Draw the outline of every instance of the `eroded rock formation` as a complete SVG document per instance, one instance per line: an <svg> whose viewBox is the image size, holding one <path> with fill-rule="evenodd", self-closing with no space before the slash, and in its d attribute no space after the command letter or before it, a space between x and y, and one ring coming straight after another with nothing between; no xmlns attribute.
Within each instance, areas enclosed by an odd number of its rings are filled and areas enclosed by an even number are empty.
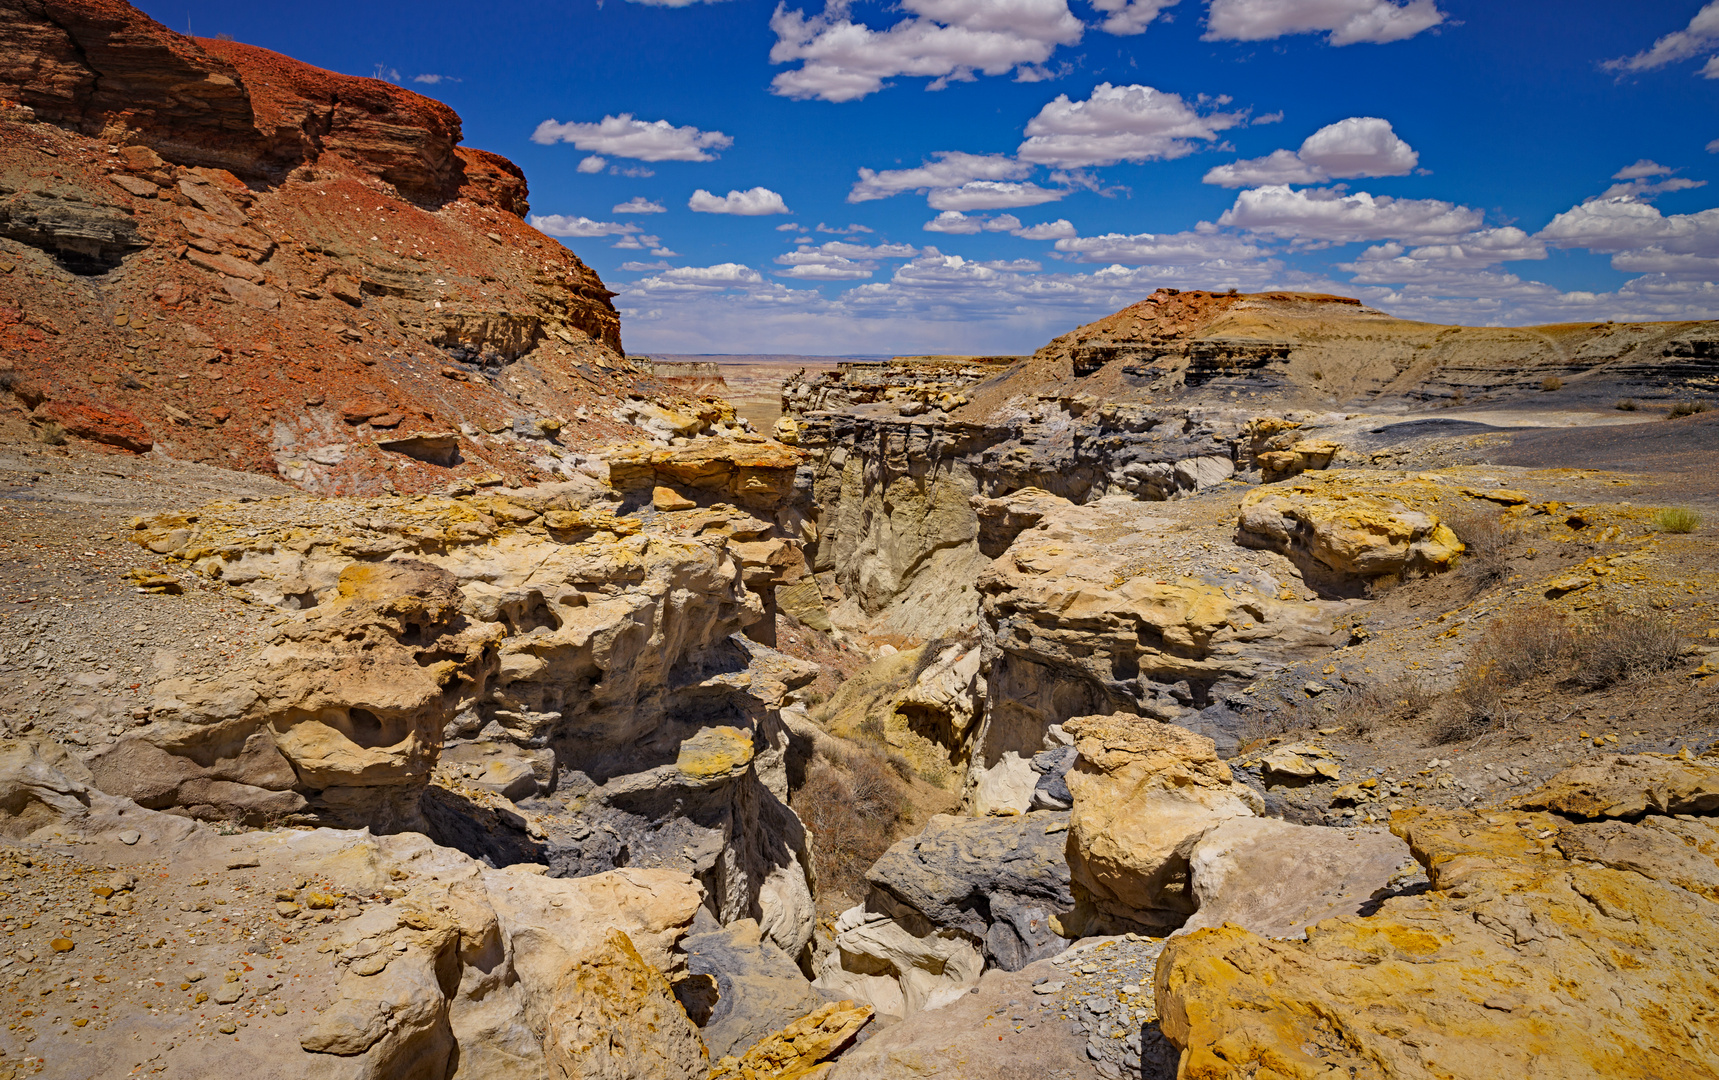
<svg viewBox="0 0 1719 1080"><path fill-rule="evenodd" d="M778 711L817 670L742 636L765 615L763 600L746 586L746 542L702 528L692 535L619 517L578 484L499 496L346 503L287 500L270 504L224 504L138 524L137 542L281 610L277 638L255 660L209 679L160 683L148 722L91 761L96 781L112 792L195 816L419 829L494 863L539 862L557 876L581 876L620 866L672 868L698 876L720 920L757 919L769 939L796 957L809 941L812 916L805 833L786 803L798 750Z"/></svg>

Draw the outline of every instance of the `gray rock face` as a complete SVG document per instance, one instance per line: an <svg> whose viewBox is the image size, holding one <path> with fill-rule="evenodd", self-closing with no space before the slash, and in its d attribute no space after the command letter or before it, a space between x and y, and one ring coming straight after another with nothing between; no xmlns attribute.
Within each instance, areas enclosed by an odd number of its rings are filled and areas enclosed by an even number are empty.
<svg viewBox="0 0 1719 1080"><path fill-rule="evenodd" d="M1032 809L1067 810L1072 807L1072 797L1067 785L1066 776L1078 755L1074 746L1064 746L1040 752L1031 759L1030 766L1034 772L1040 774L1034 789Z"/></svg>
<svg viewBox="0 0 1719 1080"><path fill-rule="evenodd" d="M689 977L676 984L676 995L697 1025L714 1061L726 1055L741 1056L760 1039L807 1015L825 1002L786 953L763 936L755 920L741 920L722 928L702 908L693 930L683 941Z"/></svg>
<svg viewBox="0 0 1719 1080"><path fill-rule="evenodd" d="M873 888L866 907L890 916L920 936L934 928L959 930L980 941L988 963L1012 972L1038 959L1060 953L1067 943L1051 929L1050 918L1073 907L1064 848L1069 815L1062 811L997 818L933 817L922 833L894 844L866 874Z"/></svg>

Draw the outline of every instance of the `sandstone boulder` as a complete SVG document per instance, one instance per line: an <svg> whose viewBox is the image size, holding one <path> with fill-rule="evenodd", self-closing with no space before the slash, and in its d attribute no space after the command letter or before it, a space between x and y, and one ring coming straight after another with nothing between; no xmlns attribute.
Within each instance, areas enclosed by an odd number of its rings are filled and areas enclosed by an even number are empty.
<svg viewBox="0 0 1719 1080"><path fill-rule="evenodd" d="M1298 825L1271 818L1241 817L1228 820L1202 833L1189 854L1189 877L1198 908L1177 934L1231 923L1267 937L1298 937L1307 926L1340 915L1364 914L1389 892L1405 870L1418 871L1407 844L1384 829L1332 828Z"/></svg>
<svg viewBox="0 0 1719 1080"><path fill-rule="evenodd" d="M1429 505L1437 502L1442 492L1436 483L1403 479L1393 483L1375 473L1335 471L1300 476L1294 483L1256 489L1243 499L1236 540L1244 546L1277 550L1296 562L1311 579L1343 578L1370 580L1446 569L1464 547Z"/></svg>
<svg viewBox="0 0 1719 1080"><path fill-rule="evenodd" d="M843 912L834 925L834 948L826 955L813 986L828 996L850 998L868 1003L881 1015L899 1018L950 1004L977 982L985 967L982 951L969 935L957 930L931 928L921 923L913 929L860 905Z"/></svg>
<svg viewBox="0 0 1719 1080"><path fill-rule="evenodd" d="M1160 505L1107 497L1083 506L1041 495L1021 505L1039 516L981 573L984 710L968 742L967 810L1029 809L1037 779L1028 762L1043 749L1046 730L1070 717L1124 711L1184 724L1246 683L1286 663L1318 655L1333 646L1333 602L1299 600L1308 592L1299 572L1285 559L1237 560L1219 550L1187 552L1176 523ZM1153 568L1178 565L1174 575Z"/></svg>
<svg viewBox="0 0 1719 1080"><path fill-rule="evenodd" d="M1640 754L1610 756L1562 771L1541 788L1513 802L1522 810L1542 810L1577 819L1636 819L1645 815L1710 814L1719 809L1719 760L1693 759Z"/></svg>
<svg viewBox="0 0 1719 1080"><path fill-rule="evenodd" d="M1073 718L1063 726L1076 740L1079 756L1066 778L1074 802L1067 841L1067 857L1076 898L1089 901L1101 919L1131 928L1163 931L1180 924L1199 904L1189 879L1189 860L1202 833L1230 819L1252 817L1263 809L1255 792L1232 779L1229 768L1216 756L1213 741L1170 724L1125 714Z"/></svg>
<svg viewBox="0 0 1719 1080"><path fill-rule="evenodd" d="M578 1080L695 1080L708 1072L708 1053L662 974L644 960L625 933L611 929L599 947L580 958L557 985L545 1016L545 1053L552 1075Z"/></svg>
<svg viewBox="0 0 1719 1080"><path fill-rule="evenodd" d="M934 928L959 930L981 943L988 964L1011 971L1064 950L1067 942L1052 929L1053 919L1073 908L1065 850L1068 813L1043 813L984 819L934 815L919 834L896 842L866 874L873 891L865 907L925 932Z"/></svg>

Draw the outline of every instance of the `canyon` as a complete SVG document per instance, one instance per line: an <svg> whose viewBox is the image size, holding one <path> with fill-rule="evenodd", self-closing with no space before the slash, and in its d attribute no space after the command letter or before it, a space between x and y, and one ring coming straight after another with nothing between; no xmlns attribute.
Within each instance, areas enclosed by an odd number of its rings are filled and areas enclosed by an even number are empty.
<svg viewBox="0 0 1719 1080"><path fill-rule="evenodd" d="M611 293L573 252L528 225L524 173L463 144L454 112L391 84L318 70L258 47L178 35L117 0L6 0L0 55L0 529L0 917L8 1022L0 1034L0 1079L250 1070L263 1077L613 1078L1710 1076L1719 873L1719 483L1719 323L1480 328L1411 323L1337 295L1162 290L1023 356L932 356L747 367L627 355Z"/></svg>

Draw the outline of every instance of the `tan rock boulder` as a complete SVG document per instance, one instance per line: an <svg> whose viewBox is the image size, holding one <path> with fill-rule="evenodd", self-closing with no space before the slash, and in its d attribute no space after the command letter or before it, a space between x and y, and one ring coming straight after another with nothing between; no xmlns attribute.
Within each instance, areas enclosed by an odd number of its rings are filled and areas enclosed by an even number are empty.
<svg viewBox="0 0 1719 1080"><path fill-rule="evenodd" d="M655 509L666 512L670 512L691 510L697 508L697 503L682 496L670 487L659 485L653 488L652 497L652 503Z"/></svg>
<svg viewBox="0 0 1719 1080"><path fill-rule="evenodd" d="M1574 818L1637 818L1644 814L1709 814L1719 809L1719 760L1639 754L1610 756L1564 770L1551 778L1543 787L1516 800L1513 805L1523 810L1543 810Z"/></svg>
<svg viewBox="0 0 1719 1080"><path fill-rule="evenodd" d="M1418 869L1405 842L1384 829L1332 828L1299 825L1272 818L1241 817L1228 820L1202 833L1189 854L1190 882L1199 908L1178 933L1231 924L1271 937L1300 936L1306 927L1335 916L1360 914L1404 872Z"/></svg>
<svg viewBox="0 0 1719 1080"><path fill-rule="evenodd" d="M878 1014L900 1018L944 1006L956 1000L977 982L985 967L984 954L969 935L956 930L934 928L923 924L911 929L881 913L869 912L862 904L840 914L833 927L835 948L827 954L813 986L830 996L841 995L868 1003Z"/></svg>
<svg viewBox="0 0 1719 1080"><path fill-rule="evenodd" d="M848 1046L873 1015L872 1007L850 1001L827 1003L794 1023L760 1041L739 1058L723 1057L710 1074L709 1080L797 1080L810 1076L816 1069Z"/></svg>
<svg viewBox="0 0 1719 1080"><path fill-rule="evenodd" d="M1464 547L1430 505L1455 494L1431 482L1399 478L1394 481L1372 472L1331 471L1299 476L1293 483L1260 488L1243 497L1236 541L1245 546L1279 551L1298 563L1310 577L1335 575L1366 580L1447 568Z"/></svg>
<svg viewBox="0 0 1719 1080"><path fill-rule="evenodd" d="M1711 862L1715 832L1704 820L1576 825L1540 812L1417 811L1396 814L1392 828L1406 836L1434 878L1435 893L1386 899L1372 917L1338 917L1313 926L1306 941L1273 941L1233 926L1197 931L1169 942L1156 970L1156 1002L1165 1036L1183 1049L1179 1077L1190 1080L1263 1076L1408 1078L1699 1077L1719 1071L1710 1008L1719 987L1719 907L1699 890L1714 868L1698 866L1699 845Z"/></svg>
<svg viewBox="0 0 1719 1080"><path fill-rule="evenodd" d="M1202 833L1227 820L1254 816L1261 808L1256 792L1233 780L1229 768L1216 756L1214 742L1177 726L1126 714L1072 718L1063 728L1075 738L1079 756L1065 779L1074 800L1066 850L1077 899L1087 898L1100 915L1120 925L1164 929L1178 924L1198 906L1189 881L1189 858Z"/></svg>
<svg viewBox="0 0 1719 1080"><path fill-rule="evenodd" d="M1333 459L1342 449L1341 444L1325 440L1301 440L1293 443L1286 449L1266 451L1258 454L1255 460L1261 468L1264 480L1269 483L1299 475L1310 470L1321 470L1327 468Z"/></svg>

